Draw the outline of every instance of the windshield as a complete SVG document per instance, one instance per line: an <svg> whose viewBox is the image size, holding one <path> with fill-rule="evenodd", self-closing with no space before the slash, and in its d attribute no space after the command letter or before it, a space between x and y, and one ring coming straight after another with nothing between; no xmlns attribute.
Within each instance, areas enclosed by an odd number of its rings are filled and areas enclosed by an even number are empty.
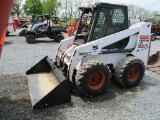
<svg viewBox="0 0 160 120"><path fill-rule="evenodd" d="M44 21L43 16L39 16L34 19L35 21L35 23L34 24L43 22Z"/></svg>

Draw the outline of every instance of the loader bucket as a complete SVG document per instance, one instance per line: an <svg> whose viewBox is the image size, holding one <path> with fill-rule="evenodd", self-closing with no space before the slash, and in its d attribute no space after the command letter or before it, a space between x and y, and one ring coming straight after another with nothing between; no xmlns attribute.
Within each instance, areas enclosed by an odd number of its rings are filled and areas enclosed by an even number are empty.
<svg viewBox="0 0 160 120"><path fill-rule="evenodd" d="M160 51L159 51L155 54L151 55L148 62L147 69L158 74L160 74Z"/></svg>
<svg viewBox="0 0 160 120"><path fill-rule="evenodd" d="M69 88L69 83L65 76L62 73L47 56L39 62L29 70L26 73L28 80L29 92L33 109L42 109L47 107L51 107L55 105L64 104L62 103L70 102L71 98L71 96Z"/></svg>

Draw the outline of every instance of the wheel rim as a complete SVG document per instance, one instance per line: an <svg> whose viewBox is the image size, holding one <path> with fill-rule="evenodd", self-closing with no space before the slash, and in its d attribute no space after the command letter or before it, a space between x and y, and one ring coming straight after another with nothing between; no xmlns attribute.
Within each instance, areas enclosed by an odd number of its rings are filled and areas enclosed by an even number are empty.
<svg viewBox="0 0 160 120"><path fill-rule="evenodd" d="M33 38L30 38L30 42L34 41L33 40Z"/></svg>
<svg viewBox="0 0 160 120"><path fill-rule="evenodd" d="M103 72L99 71L95 71L95 72L91 74L88 78L88 85L90 89L96 90L102 87L105 81L105 74Z"/></svg>
<svg viewBox="0 0 160 120"><path fill-rule="evenodd" d="M28 42L31 42L29 43L35 42L35 39L33 37L29 37Z"/></svg>
<svg viewBox="0 0 160 120"><path fill-rule="evenodd" d="M132 66L128 72L128 80L131 82L133 82L137 81L138 77L139 79L140 73L140 68L137 66L133 66L133 68Z"/></svg>

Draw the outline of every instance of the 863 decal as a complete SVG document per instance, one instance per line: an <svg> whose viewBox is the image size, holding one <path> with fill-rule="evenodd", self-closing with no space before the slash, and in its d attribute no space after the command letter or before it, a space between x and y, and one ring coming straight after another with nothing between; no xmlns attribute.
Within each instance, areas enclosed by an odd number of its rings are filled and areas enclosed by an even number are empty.
<svg viewBox="0 0 160 120"><path fill-rule="evenodd" d="M147 35L141 35L140 38L138 45L138 48L149 48L150 37Z"/></svg>

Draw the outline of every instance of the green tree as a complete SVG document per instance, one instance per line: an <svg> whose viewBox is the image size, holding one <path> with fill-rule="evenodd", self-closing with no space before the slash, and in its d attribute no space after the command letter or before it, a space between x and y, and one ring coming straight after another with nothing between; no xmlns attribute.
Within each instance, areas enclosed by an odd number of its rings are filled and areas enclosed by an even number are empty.
<svg viewBox="0 0 160 120"><path fill-rule="evenodd" d="M44 14L48 14L55 15L56 16L58 12L58 8L62 5L61 4L59 1L55 0L42 0L43 12Z"/></svg>
<svg viewBox="0 0 160 120"><path fill-rule="evenodd" d="M153 14L154 17L156 15L160 15L160 12L158 11L153 11L152 15Z"/></svg>
<svg viewBox="0 0 160 120"><path fill-rule="evenodd" d="M23 7L24 11L27 15L36 14L42 14L42 7L41 0L26 0L24 6Z"/></svg>
<svg viewBox="0 0 160 120"><path fill-rule="evenodd" d="M14 0L13 6L12 9L14 10L18 17L19 17L22 12L21 3L22 5L22 0Z"/></svg>

